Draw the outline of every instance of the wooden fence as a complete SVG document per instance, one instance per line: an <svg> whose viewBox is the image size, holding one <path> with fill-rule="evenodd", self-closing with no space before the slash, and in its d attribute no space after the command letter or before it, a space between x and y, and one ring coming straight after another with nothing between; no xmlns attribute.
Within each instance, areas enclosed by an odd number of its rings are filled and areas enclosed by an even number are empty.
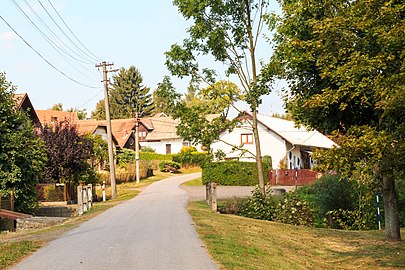
<svg viewBox="0 0 405 270"><path fill-rule="evenodd" d="M269 173L269 182L271 186L298 186L310 184L314 183L321 175L320 174L309 169L297 169L299 170L291 169L279 169L275 170L271 170Z"/></svg>

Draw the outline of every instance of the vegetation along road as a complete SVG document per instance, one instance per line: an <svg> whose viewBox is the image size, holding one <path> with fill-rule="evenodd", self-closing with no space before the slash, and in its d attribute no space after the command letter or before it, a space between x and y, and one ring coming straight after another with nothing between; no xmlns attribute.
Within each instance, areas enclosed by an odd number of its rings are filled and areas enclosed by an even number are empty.
<svg viewBox="0 0 405 270"><path fill-rule="evenodd" d="M180 183L199 177L200 173L172 177L155 183L149 186L139 195L133 199L108 210L102 214L51 242L18 265L14 269L218 269L208 255L194 228L193 223L185 208L187 194L178 187Z"/></svg>

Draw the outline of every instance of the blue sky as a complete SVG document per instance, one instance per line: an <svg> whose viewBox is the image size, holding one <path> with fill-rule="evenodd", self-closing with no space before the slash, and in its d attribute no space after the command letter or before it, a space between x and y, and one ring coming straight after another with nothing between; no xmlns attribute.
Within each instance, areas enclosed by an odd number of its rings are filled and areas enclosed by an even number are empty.
<svg viewBox="0 0 405 270"><path fill-rule="evenodd" d="M177 11L170 0L151 1L129 0L114 1L96 0L75 1L71 0L50 0L55 8L82 43L101 60L114 63L116 68L134 66L138 68L143 76L145 85L154 90L165 75L170 75L164 64L165 60L164 52L169 50L172 44L181 42L187 35L186 29L190 24ZM90 88L74 83L52 68L22 41L4 22L0 19L0 72L5 72L8 80L18 87L17 93L27 92L36 109L46 109L59 102L63 104L65 109L72 107L84 108L89 113L93 110L97 101L103 97L101 75L95 66L98 62L83 63L65 56L70 62L66 61L48 44L40 33L35 29L14 4L15 1L43 32L50 36L46 29L36 17L27 3L58 36L66 44L78 53L70 42L58 29L40 5L42 3L59 24L69 35L71 39L75 40L61 22L47 0L3 0L0 6L0 14L32 47L57 68L72 78L82 83L97 88ZM276 92L264 98L260 113L283 112L281 101ZM271 50L270 44L264 42L258 57L264 61L268 60ZM177 90L184 93L189 81L172 78ZM66 48L61 41L54 39L56 44L77 58L83 60L82 53L75 55ZM207 65L214 67L221 73L223 65L205 60ZM275 92L282 87L284 83L276 83ZM248 107L243 104L238 104L241 110Z"/></svg>

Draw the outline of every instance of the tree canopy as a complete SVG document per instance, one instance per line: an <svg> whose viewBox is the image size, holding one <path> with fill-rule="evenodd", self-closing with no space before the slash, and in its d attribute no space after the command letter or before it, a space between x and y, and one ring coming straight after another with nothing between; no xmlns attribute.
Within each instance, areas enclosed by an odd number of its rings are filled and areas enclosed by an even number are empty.
<svg viewBox="0 0 405 270"><path fill-rule="evenodd" d="M152 114L153 108L152 96L149 88L143 85L143 79L139 70L133 66L131 66L127 69L123 68L122 67L117 75L112 76L113 81L110 86L109 93L110 109L111 119L129 118L134 117L137 112L139 116L148 116ZM92 117L98 120L105 119L105 108L104 99L99 101L96 105L95 111L92 112Z"/></svg>
<svg viewBox="0 0 405 270"><path fill-rule="evenodd" d="M43 175L45 181L53 183L69 183L71 182L78 183L83 175L88 171L89 165L88 161L94 157L93 140L88 137L79 135L76 126L72 125L68 122L61 122L51 126L45 126L40 136L45 141L48 160Z"/></svg>
<svg viewBox="0 0 405 270"><path fill-rule="evenodd" d="M280 1L283 12L276 36L277 47L270 72L276 72L289 82L289 90L287 98L287 108L296 122L330 133L334 131L339 134L340 147L325 152L318 156L321 168L325 170L334 170L350 178L367 178L367 184L377 183L383 192L385 213L386 235L388 239L400 240L399 222L395 181L405 167L405 161L403 157L405 153L405 66L404 62L405 50L404 14L405 5L399 1L388 1L366 0L325 2L324 1Z"/></svg>
<svg viewBox="0 0 405 270"><path fill-rule="evenodd" d="M173 0L174 5L178 7L179 12L187 19L191 19L193 23L188 30L189 37L184 40L182 45L176 44L172 45L170 51L166 52L166 65L173 76L181 77L190 76L192 84L205 83L211 87L215 82L217 74L213 69L199 67L199 57L208 55L227 66L226 75L235 75L239 80L245 100L250 106L253 115L252 128L255 141L256 153L256 159L259 171L262 171L262 162L256 115L260 104L262 95L269 93L269 76L263 81L256 57L256 49L261 40L260 36L264 20L264 15L269 1L209 1L187 0ZM259 185L263 196L265 195L263 175L259 174ZM205 121L200 116L200 122ZM195 112L195 116L200 115Z"/></svg>
<svg viewBox="0 0 405 270"><path fill-rule="evenodd" d="M16 106L13 96L15 88L6 79L5 74L0 73L0 196L9 194L13 192L15 196L15 205L16 211L29 212L37 204L35 191L35 187L38 182L40 174L44 167L46 160L46 155L43 142L38 138L34 132L34 128L27 115L21 111L16 110Z"/></svg>

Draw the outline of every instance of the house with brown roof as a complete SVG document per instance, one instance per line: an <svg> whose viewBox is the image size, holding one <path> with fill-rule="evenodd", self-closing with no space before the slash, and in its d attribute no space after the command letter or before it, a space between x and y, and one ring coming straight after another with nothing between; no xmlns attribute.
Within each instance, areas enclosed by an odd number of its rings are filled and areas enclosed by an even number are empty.
<svg viewBox="0 0 405 270"><path fill-rule="evenodd" d="M105 140L107 141L107 130L106 121L88 120L79 120L76 124L78 131L79 134L83 135L90 134L94 136L99 135ZM112 137L115 148L120 148L120 146L114 135L112 133Z"/></svg>
<svg viewBox="0 0 405 270"><path fill-rule="evenodd" d="M39 131L42 127L38 116L29 98L27 93L21 93L19 94L14 94L13 98L16 104L16 108L27 113L37 132L38 131Z"/></svg>
<svg viewBox="0 0 405 270"><path fill-rule="evenodd" d="M139 124L139 143L141 147L148 146L155 149L156 153L165 154L178 153L183 146L190 146L189 142L185 141L176 134L176 127L179 122L164 114L160 114L152 117L141 118ZM111 120L112 128L112 132L119 146L120 147L135 150L135 140L136 118L130 118L126 119L117 119ZM85 121L96 124L105 123L105 121L87 120L78 121L79 130Z"/></svg>
<svg viewBox="0 0 405 270"><path fill-rule="evenodd" d="M73 125L78 123L79 119L77 113L78 112L71 112L52 110L36 110L36 115L37 113L40 122L43 127L46 125L54 125L58 123L67 122L68 122Z"/></svg>

